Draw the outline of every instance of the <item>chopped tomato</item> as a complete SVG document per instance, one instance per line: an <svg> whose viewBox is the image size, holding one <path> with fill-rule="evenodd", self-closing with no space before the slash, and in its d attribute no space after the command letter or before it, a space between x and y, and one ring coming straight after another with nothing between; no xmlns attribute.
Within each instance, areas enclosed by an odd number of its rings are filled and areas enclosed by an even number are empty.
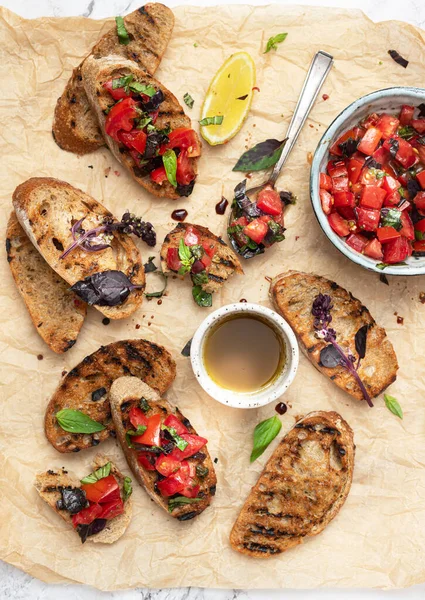
<svg viewBox="0 0 425 600"><path fill-rule="evenodd" d="M357 208L357 222L358 226L361 230L368 231L375 231L378 227L380 219L380 211L378 210L362 208Z"/></svg>
<svg viewBox="0 0 425 600"><path fill-rule="evenodd" d="M91 523L96 519L99 518L103 510L101 504L91 503L90 505L72 516L72 523L74 528L81 524L85 524L87 525Z"/></svg>
<svg viewBox="0 0 425 600"><path fill-rule="evenodd" d="M372 113L367 116L367 118L363 120L361 124L364 128L368 129L371 127L375 127L379 120L379 115L375 113Z"/></svg>
<svg viewBox="0 0 425 600"><path fill-rule="evenodd" d="M200 486L194 482L191 482L180 491L180 494L186 497L191 498L195 498L197 497L200 490Z"/></svg>
<svg viewBox="0 0 425 600"><path fill-rule="evenodd" d="M333 213L328 216L328 221L331 227L339 236L344 237L349 235L350 231L347 220L346 220L337 213Z"/></svg>
<svg viewBox="0 0 425 600"><path fill-rule="evenodd" d="M129 414L129 419L132 426L133 426L136 430L139 425L146 426L147 426L148 422L148 419L140 408L134 406L130 409Z"/></svg>
<svg viewBox="0 0 425 600"><path fill-rule="evenodd" d="M383 114L379 119L375 127L382 132L382 138L386 139L390 137L395 134L398 128L400 123L398 119L393 115L387 114Z"/></svg>
<svg viewBox="0 0 425 600"><path fill-rule="evenodd" d="M409 240L413 240L415 239L414 228L413 223L407 211L402 211L401 214L401 219L402 227L400 231L400 234Z"/></svg>
<svg viewBox="0 0 425 600"><path fill-rule="evenodd" d="M393 177L389 175L386 175L383 179L382 187L387 193L391 193L398 190L400 186L399 182Z"/></svg>
<svg viewBox="0 0 425 600"><path fill-rule="evenodd" d="M245 227L248 223L248 221L246 217L243 216L239 218L231 223L231 227L234 227L238 225Z"/></svg>
<svg viewBox="0 0 425 600"><path fill-rule="evenodd" d="M370 168L363 168L361 175L360 183L365 186L371 185L369 186L381 187L383 182L383 178L376 169Z"/></svg>
<svg viewBox="0 0 425 600"><path fill-rule="evenodd" d="M398 238L401 236L400 232L395 229L396 228L385 226L387 227L379 227L377 230L377 237L379 241L383 244L388 243L388 242Z"/></svg>
<svg viewBox="0 0 425 600"><path fill-rule="evenodd" d="M353 130L352 128L341 135L332 145L329 150L330 154L332 154L338 156L342 156L342 152L339 146L350 138L355 139L357 139Z"/></svg>
<svg viewBox="0 0 425 600"><path fill-rule="evenodd" d="M335 192L333 197L334 199L334 205L336 208L346 206L354 207L355 205L355 198L353 193L346 191L342 191L344 192Z"/></svg>
<svg viewBox="0 0 425 600"><path fill-rule="evenodd" d="M324 189L320 189L319 194L321 202L323 212L327 215L331 213L333 202L333 198L331 194L327 191Z"/></svg>
<svg viewBox="0 0 425 600"><path fill-rule="evenodd" d="M119 142L118 132L123 130L128 132L133 129L133 120L138 116L137 107L139 106L137 102L130 97L123 100L115 104L111 109L106 118L105 125L105 132L116 141Z"/></svg>
<svg viewBox="0 0 425 600"><path fill-rule="evenodd" d="M348 245L358 252L361 253L365 247L368 242L368 239L364 236L360 234L352 233L347 237L346 242Z"/></svg>
<svg viewBox="0 0 425 600"><path fill-rule="evenodd" d="M423 189L425 189L425 168L424 170L416 174L416 178Z"/></svg>
<svg viewBox="0 0 425 600"><path fill-rule="evenodd" d="M351 157L348 161L347 167L349 180L352 184L356 184L358 182L364 163L364 158Z"/></svg>
<svg viewBox="0 0 425 600"><path fill-rule="evenodd" d="M365 186L362 192L360 202L360 206L368 208L376 209L380 210L383 204L384 200L386 196L386 191L382 188L374 186Z"/></svg>
<svg viewBox="0 0 425 600"><path fill-rule="evenodd" d="M162 496L167 497L172 496L180 492L185 488L186 484L185 480L181 478L179 471L171 475L160 481L158 481L156 485Z"/></svg>
<svg viewBox="0 0 425 600"><path fill-rule="evenodd" d="M412 145L404 139L397 136L395 136L386 139L383 145L384 148L390 151L392 149L396 149L395 159L405 168L408 169L414 165L417 161L417 156L414 151Z"/></svg>
<svg viewBox="0 0 425 600"><path fill-rule="evenodd" d="M356 217L355 208L353 207L340 207L336 210L342 217L348 221L348 226L351 232L355 232L357 228L355 227Z"/></svg>
<svg viewBox="0 0 425 600"><path fill-rule="evenodd" d="M143 155L145 151L147 137L146 133L141 130L133 130L129 132L119 131L117 135L120 141L126 146L135 150L139 153Z"/></svg>
<svg viewBox="0 0 425 600"><path fill-rule="evenodd" d="M201 258L200 261L203 265L206 270L211 264L212 262L212 260L209 255L205 253Z"/></svg>
<svg viewBox="0 0 425 600"><path fill-rule="evenodd" d="M187 150L187 157L196 157L200 155L201 148L197 134L193 129L185 128L178 128L168 133L169 142L161 147L159 153L161 156L168 149L178 148L181 150Z"/></svg>
<svg viewBox="0 0 425 600"><path fill-rule="evenodd" d="M178 448L174 448L174 449L170 455L174 458L181 461L192 456L198 452L202 448L207 444L207 440L201 437L194 434L182 434L181 436L184 440L188 442L188 446L183 450L179 450Z"/></svg>
<svg viewBox="0 0 425 600"><path fill-rule="evenodd" d="M332 178L332 191L333 193L338 192L348 192L349 190L349 181L348 177L344 176L346 177L336 177Z"/></svg>
<svg viewBox="0 0 425 600"><path fill-rule="evenodd" d="M212 241L203 241L202 243L202 247L203 247L206 254L211 258L214 256L217 250L215 243ZM246 226L247 222L246 217L245 219L246 223L245 224Z"/></svg>
<svg viewBox="0 0 425 600"><path fill-rule="evenodd" d="M425 240L419 240L413 243L413 250L416 252L425 252Z"/></svg>
<svg viewBox="0 0 425 600"><path fill-rule="evenodd" d="M382 260L383 257L382 246L380 242L377 238L372 238L374 239L369 240L364 248L363 253L367 256L376 260Z"/></svg>
<svg viewBox="0 0 425 600"><path fill-rule="evenodd" d="M422 234L424 234L425 232L425 219L422 219L414 224L414 230Z"/></svg>
<svg viewBox="0 0 425 600"><path fill-rule="evenodd" d="M137 453L137 459L140 465L142 465L146 470L151 471L155 471L155 457L152 453L141 451Z"/></svg>
<svg viewBox="0 0 425 600"><path fill-rule="evenodd" d="M176 175L177 183L183 186L190 184L195 178L195 173L191 162L188 156L187 150L182 150L179 155L177 159L177 168Z"/></svg>
<svg viewBox="0 0 425 600"><path fill-rule="evenodd" d="M182 266L182 262L180 261L178 248L168 248L167 255L167 265L170 269L174 271L178 271L181 267Z"/></svg>
<svg viewBox="0 0 425 600"><path fill-rule="evenodd" d="M413 118L414 112L414 107L409 105L402 105L399 117L400 123L403 126L407 126L411 124Z"/></svg>
<svg viewBox="0 0 425 600"><path fill-rule="evenodd" d="M194 227L192 226L188 226L186 230L184 238L184 242L186 246L191 246L198 245L200 241L200 237L201 235L199 231Z"/></svg>
<svg viewBox="0 0 425 600"><path fill-rule="evenodd" d="M109 502L101 505L102 513L96 518L107 519L111 519L120 515L124 513L124 504L121 499L118 501Z"/></svg>
<svg viewBox="0 0 425 600"><path fill-rule="evenodd" d="M421 191L416 194L413 200L414 203L416 207L421 214L425 212L425 191Z"/></svg>
<svg viewBox="0 0 425 600"><path fill-rule="evenodd" d="M324 173L320 173L319 185L320 189L323 189L327 191L330 191L332 187L332 183L331 178L330 176Z"/></svg>
<svg viewBox="0 0 425 600"><path fill-rule="evenodd" d="M382 136L382 132L375 127L369 127L365 133L358 147L358 151L359 151L368 156L372 155L377 147Z"/></svg>
<svg viewBox="0 0 425 600"><path fill-rule="evenodd" d="M384 165L390 160L391 156L388 150L384 149L381 145L374 152L372 156L375 161L381 165Z"/></svg>
<svg viewBox="0 0 425 600"><path fill-rule="evenodd" d="M155 414L149 418L146 431L141 435L132 437L132 443L150 446L160 446L161 419L161 414Z"/></svg>
<svg viewBox="0 0 425 600"><path fill-rule="evenodd" d="M114 501L120 500L120 490L118 482L112 474L95 482L81 485L81 489L85 492L88 500L95 503L113 502Z"/></svg>
<svg viewBox="0 0 425 600"><path fill-rule="evenodd" d="M166 477L171 475L179 470L181 466L181 461L174 458L170 455L166 455L162 454L157 459L155 463L155 469L162 475Z"/></svg>
<svg viewBox="0 0 425 600"><path fill-rule="evenodd" d="M341 161L330 161L327 166L327 171L328 173L332 178L337 177L346 177L348 176L348 172L344 160L339 160Z"/></svg>
<svg viewBox="0 0 425 600"><path fill-rule="evenodd" d="M112 79L102 84L104 85L103 86L110 94L114 100L118 100L129 97L135 95L130 90L126 91L125 90L124 86L122 87L117 88L113 89L113 79Z"/></svg>
<svg viewBox="0 0 425 600"><path fill-rule="evenodd" d="M401 197L399 192L398 191L394 191L391 193L387 194L387 195L384 201L384 205L385 207L390 206L397 206L400 201Z"/></svg>
<svg viewBox="0 0 425 600"><path fill-rule="evenodd" d="M406 238L400 236L396 239L390 241L384 245L383 252L384 255L383 260L386 263L391 264L398 263L404 261L407 257L411 255L411 246L409 242Z"/></svg>
<svg viewBox="0 0 425 600"><path fill-rule="evenodd" d="M173 415L168 415L164 422L164 425L168 427L173 427L176 431L178 435L185 434L183 433L188 433L188 429L187 428L177 417Z"/></svg>
<svg viewBox="0 0 425 600"><path fill-rule="evenodd" d="M252 221L243 229L243 233L256 243L259 244L262 242L268 231L268 227L266 223L257 218Z"/></svg>
<svg viewBox="0 0 425 600"><path fill-rule="evenodd" d="M151 171L150 175L150 179L155 183L159 185L160 185L165 181L167 180L167 176L166 171L164 166L161 166Z"/></svg>
<svg viewBox="0 0 425 600"><path fill-rule="evenodd" d="M257 204L257 208L267 214L276 216L279 215L283 212L283 208L279 193L271 186L266 186L259 192L256 203Z"/></svg>
<svg viewBox="0 0 425 600"><path fill-rule="evenodd" d="M413 119L411 122L411 126L421 135L425 133L425 118L420 118L418 119Z"/></svg>

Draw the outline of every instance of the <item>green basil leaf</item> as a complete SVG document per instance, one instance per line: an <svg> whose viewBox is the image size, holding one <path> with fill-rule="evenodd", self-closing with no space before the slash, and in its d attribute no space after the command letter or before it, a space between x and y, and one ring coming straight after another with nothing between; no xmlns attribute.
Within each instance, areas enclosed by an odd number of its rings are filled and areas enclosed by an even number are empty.
<svg viewBox="0 0 425 600"><path fill-rule="evenodd" d="M398 231L402 228L401 215L401 211L395 208L388 209L382 209L381 214L381 222L380 227L392 227Z"/></svg>
<svg viewBox="0 0 425 600"><path fill-rule="evenodd" d="M286 140L280 141L273 139L268 139L267 141L261 142L242 154L233 168L233 171L244 171L242 172L258 171L266 169L276 164L279 159L285 144Z"/></svg>
<svg viewBox="0 0 425 600"><path fill-rule="evenodd" d="M282 424L277 416L274 416L261 422L255 427L254 434L254 440L253 449L250 458L251 463L255 461L266 449L270 443L271 443L281 430Z"/></svg>
<svg viewBox="0 0 425 600"><path fill-rule="evenodd" d="M277 44L282 43L286 38L288 34L286 33L281 33L274 36L270 37L267 43L265 52L263 53L267 53L271 50L277 50Z"/></svg>
<svg viewBox="0 0 425 600"><path fill-rule="evenodd" d="M387 407L393 414L397 416L401 419L403 419L403 413L400 405L396 398L387 394L384 394L384 397L385 403Z"/></svg>
<svg viewBox="0 0 425 600"><path fill-rule="evenodd" d="M161 430L166 431L170 432L169 433L172 437L175 443L177 448L182 451L185 450L188 445L188 442L181 437L181 436L177 434L177 432L175 428L166 426L167 425L162 424L161 426Z"/></svg>
<svg viewBox="0 0 425 600"><path fill-rule="evenodd" d="M197 285L192 288L192 292L193 298L197 304L201 307L212 307L212 294L204 291L200 285Z"/></svg>
<svg viewBox="0 0 425 600"><path fill-rule="evenodd" d="M397 133L398 136L404 139L408 139L412 137L415 133L414 129L412 127L408 126L403 126L405 127L400 127Z"/></svg>
<svg viewBox="0 0 425 600"><path fill-rule="evenodd" d="M112 89L125 88L129 89L128 88L129 84L131 83L133 79L133 75L131 73L130 75L124 76L120 78L114 79L112 81Z"/></svg>
<svg viewBox="0 0 425 600"><path fill-rule="evenodd" d="M77 433L85 433L89 434L105 430L104 425L93 420L87 415L80 411L71 409L63 409L56 413L56 418L61 428L68 432Z"/></svg>
<svg viewBox="0 0 425 600"><path fill-rule="evenodd" d="M151 123L151 117L143 115L138 121L137 124L137 129L143 129Z"/></svg>
<svg viewBox="0 0 425 600"><path fill-rule="evenodd" d="M190 252L192 256L195 260L199 260L204 256L205 252L204 248L200 245L196 244L189 247L190 248Z"/></svg>
<svg viewBox="0 0 425 600"><path fill-rule="evenodd" d="M182 505L190 504L198 502L202 501L201 500L201 498L190 498L182 496L176 496L178 497L171 498L169 499L168 504L168 509L170 513L176 508Z"/></svg>
<svg viewBox="0 0 425 600"><path fill-rule="evenodd" d="M415 230L415 239L416 241L420 241L424 239L424 235L423 232L422 232Z"/></svg>
<svg viewBox="0 0 425 600"><path fill-rule="evenodd" d="M120 44L127 45L130 43L130 38L128 33L126 29L123 17L119 16L115 17L117 32L118 39Z"/></svg>
<svg viewBox="0 0 425 600"><path fill-rule="evenodd" d="M156 89L151 85L148 85L140 83L136 81L129 83L129 89L133 92L139 94L143 94L148 96L151 97L156 93Z"/></svg>
<svg viewBox="0 0 425 600"><path fill-rule="evenodd" d="M83 484L92 483L98 482L97 481L106 477L109 476L111 469L111 463L109 462L104 465L86 477L81 480L82 485Z"/></svg>
<svg viewBox="0 0 425 600"><path fill-rule="evenodd" d="M209 282L208 276L205 270L198 273L190 275L194 286L200 286Z"/></svg>
<svg viewBox="0 0 425 600"><path fill-rule="evenodd" d="M173 149L168 149L162 156L163 163L164 165L168 180L173 187L177 187L176 173L177 169L177 158L175 153Z"/></svg>
<svg viewBox="0 0 425 600"><path fill-rule="evenodd" d="M132 487L132 482L131 478L127 476L124 480L123 484L124 500L125 502L131 495L133 490Z"/></svg>
<svg viewBox="0 0 425 600"><path fill-rule="evenodd" d="M222 124L224 117L223 115L219 115L211 117L206 117L198 122L202 126L214 125L218 125Z"/></svg>
<svg viewBox="0 0 425 600"><path fill-rule="evenodd" d="M135 430L130 430L126 432L125 436L128 448L134 448L134 446L131 441L131 437L142 435L147 429L147 426L143 425L138 425L137 429Z"/></svg>
<svg viewBox="0 0 425 600"><path fill-rule="evenodd" d="M143 397L140 400L140 409L146 414L151 408L147 400Z"/></svg>
<svg viewBox="0 0 425 600"><path fill-rule="evenodd" d="M190 95L189 93L185 93L183 97L185 103L189 108L193 108L194 104L194 100Z"/></svg>
<svg viewBox="0 0 425 600"><path fill-rule="evenodd" d="M162 272L162 271L157 271L153 274L158 275L163 278L163 288L160 290L152 292L146 293L144 294L146 298L161 298L166 290L168 281L167 277Z"/></svg>
<svg viewBox="0 0 425 600"><path fill-rule="evenodd" d="M192 265L193 259L190 249L184 242L184 239L182 238L179 243L179 259L184 263L188 262Z"/></svg>
<svg viewBox="0 0 425 600"><path fill-rule="evenodd" d="M203 466L204 465L197 465L196 468L196 475L201 478L205 478L209 473L209 469L208 468Z"/></svg>

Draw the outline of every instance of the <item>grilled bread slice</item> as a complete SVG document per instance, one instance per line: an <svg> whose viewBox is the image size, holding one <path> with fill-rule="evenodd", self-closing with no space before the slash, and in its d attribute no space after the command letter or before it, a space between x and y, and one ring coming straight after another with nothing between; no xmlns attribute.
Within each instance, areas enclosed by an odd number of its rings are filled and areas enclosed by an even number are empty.
<svg viewBox="0 0 425 600"><path fill-rule="evenodd" d="M170 128L174 130L180 128L191 128L191 121L185 114L183 109L174 95L159 82L137 66L133 61L123 59L119 56L112 55L97 59L93 56L88 57L82 67L82 73L84 86L91 105L96 114L107 144L115 157L130 173L133 178L148 191L158 197L164 197L174 199L180 198L184 194L180 193L166 180L161 185L153 182L148 174L146 174L127 149L125 145L118 143L104 132L106 118L105 113L115 102L107 90L103 87L103 83L129 75L133 75L134 80L142 84L154 87L156 91L162 90L164 99L159 108L158 116L155 122L155 127L159 130ZM188 159L196 176L198 157Z"/></svg>
<svg viewBox="0 0 425 600"><path fill-rule="evenodd" d="M338 513L345 501L350 490L353 474L355 449L352 430L338 413L320 411L310 413L295 424L282 440L268 461L261 475L245 503L231 531L230 540L233 549L253 557L267 558L285 551L303 542L304 538L319 534Z"/></svg>
<svg viewBox="0 0 425 600"><path fill-rule="evenodd" d="M67 510L61 510L57 507L57 503L61 498L61 488L80 488L81 484L80 480L74 476L71 476L64 468L56 472L50 470L45 473L40 473L36 475L35 486L42 499L65 521L72 527L72 516ZM105 543L109 544L118 540L124 533L130 522L132 514L132 499L130 495L124 502L125 509L124 513L107 521L105 528L101 531L88 537L87 540L96 543ZM111 469L110 474L114 476L120 485L122 498L124 498L123 487L125 478L108 457L98 454L95 458L92 465L93 471L99 469L111 461Z"/></svg>
<svg viewBox="0 0 425 600"><path fill-rule="evenodd" d="M9 219L6 232L6 241L7 259L17 287L24 301L37 332L52 350L57 353L63 353L70 349L75 343L85 318L88 306L70 290L68 284L52 270L28 238L17 219L16 214L12 213Z"/></svg>
<svg viewBox="0 0 425 600"><path fill-rule="evenodd" d="M119 42L116 25L97 42L90 53L97 58L111 54L115 54L132 60L149 73L154 74L158 67L170 39L174 24L174 17L172 11L161 3L148 3L124 17L124 24L131 40L127 45ZM52 133L57 144L64 150L78 154L85 154L94 151L105 144L95 113L92 111L83 85L80 65L74 69L62 95L58 100L55 111Z"/></svg>
<svg viewBox="0 0 425 600"><path fill-rule="evenodd" d="M157 489L155 485L161 476L157 471L145 469L138 461L138 451L128 446L126 439L126 431L133 428L129 420L129 412L132 407L139 407L141 398L145 399L149 405L148 418L158 413L165 419L170 415L174 415L188 430L190 434L198 435L190 423L178 409L172 406L155 391L145 383L133 377L122 377L114 382L111 387L110 396L111 410L117 436L133 474L139 483L156 503L178 520L185 521L194 518L207 508L215 494L217 481L213 465L206 446L193 456L185 460L196 467L208 470L203 477L196 476L196 483L201 487L196 500L187 499L188 504L180 504L173 508L169 508L169 499L162 496Z"/></svg>
<svg viewBox="0 0 425 600"><path fill-rule="evenodd" d="M181 239L184 239L186 232L189 227L194 228L200 233L200 243L210 243L214 245L216 249L216 253L213 257L210 267L207 269L208 281L201 286L204 291L210 293L218 291L222 285L226 282L233 273L243 274L243 270L240 262L235 252L219 237L214 234L205 227L186 223L179 223L171 232L167 234L162 245L160 254L162 271L167 274L171 271L167 264L167 254L169 248L178 248Z"/></svg>
<svg viewBox="0 0 425 600"><path fill-rule="evenodd" d="M55 392L48 405L45 416L45 429L46 437L56 450L63 453L76 452L95 446L115 434L109 403L109 390L114 380L125 375L131 375L141 379L162 394L168 389L175 378L176 370L175 362L169 352L163 347L143 339L119 341L103 346L85 358L64 377ZM60 427L56 418L56 413L65 408L78 410L86 414L94 420L103 424L106 428L98 433L90 434L68 433Z"/></svg>
<svg viewBox="0 0 425 600"><path fill-rule="evenodd" d="M321 350L327 345L325 341L316 337L313 325L314 318L311 312L313 301L319 293L331 296L333 307L331 311L332 319L331 326L336 332L337 343L356 356L355 343L356 332L363 326L368 325L366 354L359 367L358 373L371 398L376 397L392 383L396 380L398 364L394 349L383 328L377 325L367 308L349 292L334 282L317 275L294 271L289 271L274 278L270 286L270 297L276 309L289 323L298 337L302 350L317 369L327 376L339 387L358 400L363 400L363 395L356 381L348 371L341 366L330 368L323 367L320 361Z"/></svg>
<svg viewBox="0 0 425 600"><path fill-rule="evenodd" d="M100 225L104 217L112 217L111 213L102 205L87 194L65 182L50 178L31 178L17 187L13 195L13 203L18 220L33 244L52 268L71 285L93 274L110 270L122 271L134 285L143 286L132 291L122 304L110 307L94 305L98 310L111 319L122 319L132 314L142 304L145 276L141 256L136 246L130 236L114 231L111 247L95 252L88 252L80 247L75 248L66 258L60 258L64 251L73 241L71 230L73 224L84 217L83 227L86 231Z"/></svg>

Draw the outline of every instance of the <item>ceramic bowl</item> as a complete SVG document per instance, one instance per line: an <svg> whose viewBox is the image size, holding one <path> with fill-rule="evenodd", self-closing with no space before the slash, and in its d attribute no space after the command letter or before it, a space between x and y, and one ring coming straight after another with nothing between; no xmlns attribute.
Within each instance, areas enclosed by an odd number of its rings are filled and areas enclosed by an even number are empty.
<svg viewBox="0 0 425 600"><path fill-rule="evenodd" d="M310 195L314 211L321 227L328 238L339 251L355 263L369 270L380 273L384 272L376 266L380 262L359 253L354 250L332 230L322 209L319 194L319 176L321 172L325 172L327 163L329 159L329 148L342 133L355 125L370 113L388 112L397 115L402 104L412 105L416 106L425 101L425 89L410 87L392 87L368 94L358 99L342 111L331 124L322 137L315 152L312 164L310 178ZM425 274L425 257L416 258L412 256L406 260L407 265L389 266L385 268L384 273L391 275L420 275Z"/></svg>
<svg viewBox="0 0 425 600"><path fill-rule="evenodd" d="M224 306L210 314L199 326L192 340L190 353L192 366L195 375L202 388L212 397L221 403L235 408L257 408L275 401L283 395L293 381L297 370L299 359L299 353L298 344L294 333L288 323L276 312L266 307L250 303L236 303ZM221 321L236 313L249 313L260 317L268 322L281 337L284 343L286 358L285 363L281 371L269 385L257 391L248 393L236 392L219 386L209 375L206 369L203 358L204 354L204 344L211 329Z"/></svg>

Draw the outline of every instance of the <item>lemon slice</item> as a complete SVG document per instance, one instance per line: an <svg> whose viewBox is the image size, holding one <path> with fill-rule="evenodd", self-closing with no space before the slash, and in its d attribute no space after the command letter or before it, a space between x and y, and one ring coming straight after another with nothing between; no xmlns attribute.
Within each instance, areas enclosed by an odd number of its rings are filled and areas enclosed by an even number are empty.
<svg viewBox="0 0 425 600"><path fill-rule="evenodd" d="M201 113L201 120L208 117L223 116L223 122L219 125L209 125L201 126L201 136L211 145L217 145L225 143L235 136L240 129L250 109L253 93L252 89L255 85L255 65L250 55L245 52L239 52L230 56L219 69L214 77L206 94Z"/></svg>

